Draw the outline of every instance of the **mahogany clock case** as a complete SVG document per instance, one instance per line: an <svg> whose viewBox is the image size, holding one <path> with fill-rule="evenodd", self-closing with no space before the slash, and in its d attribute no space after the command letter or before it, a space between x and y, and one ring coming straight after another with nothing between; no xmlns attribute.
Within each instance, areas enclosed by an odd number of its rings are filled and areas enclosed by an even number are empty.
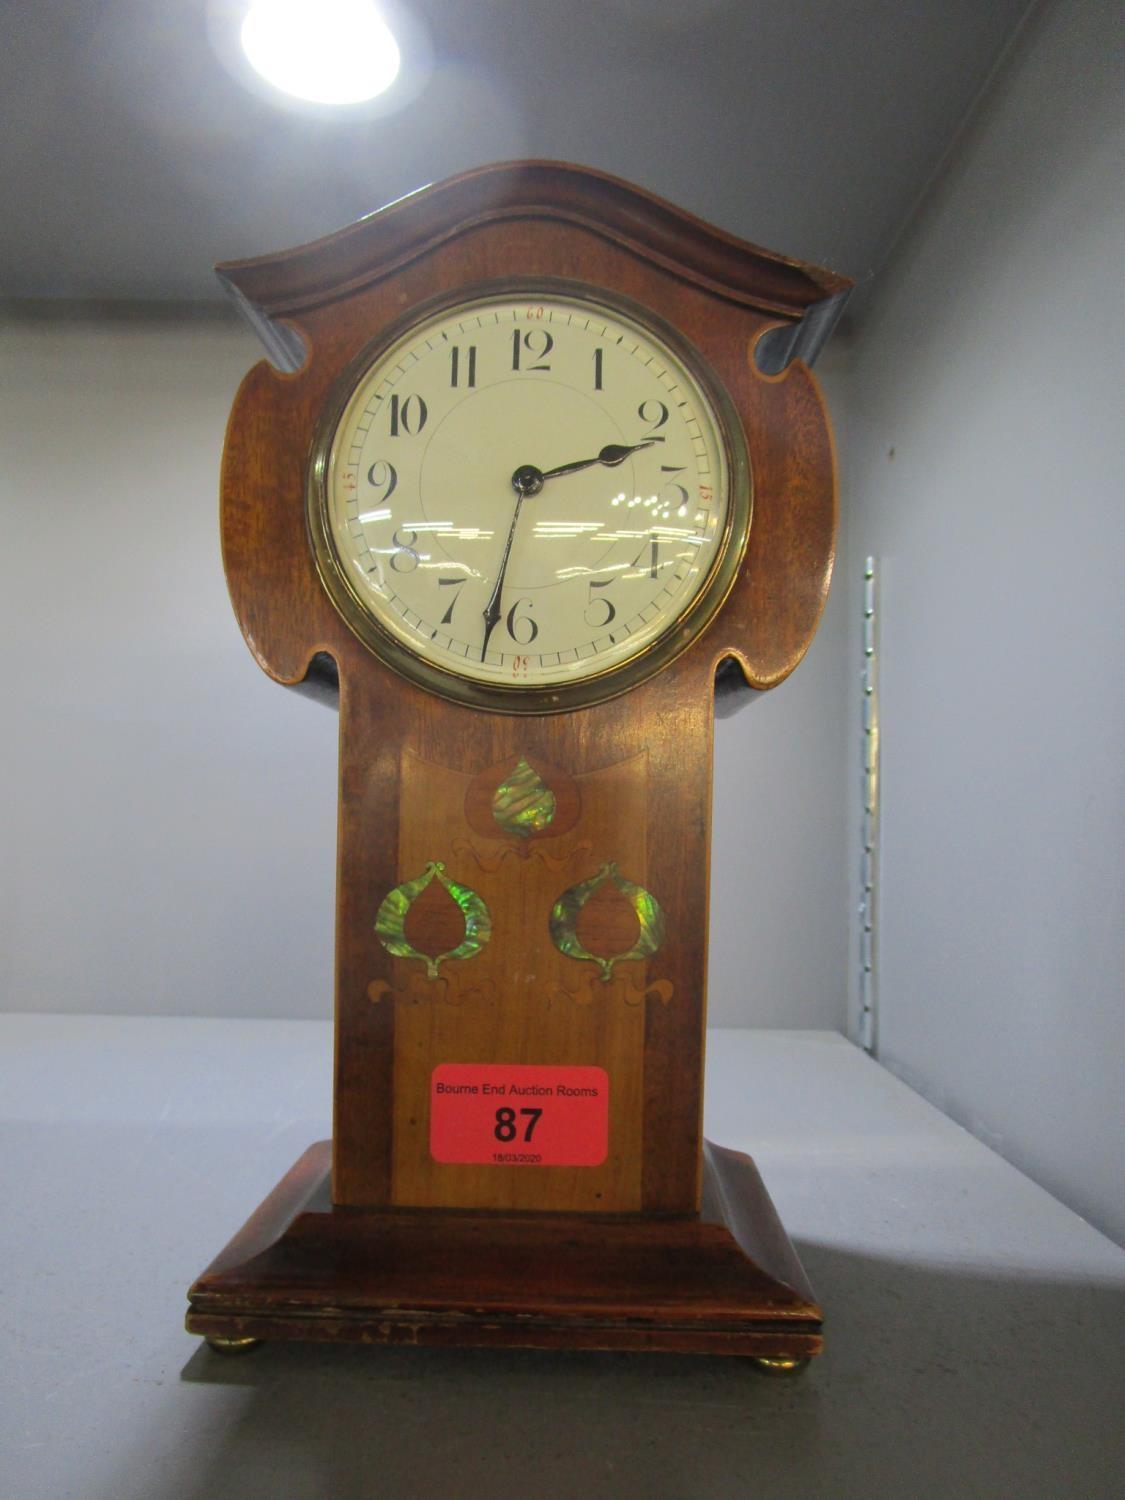
<svg viewBox="0 0 1125 1500"><path fill-rule="evenodd" d="M757 692L781 682L806 651L822 611L834 553L835 491L831 436L819 391L804 358L765 374L781 352L810 352L848 289L845 279L760 251L612 177L556 163L525 163L482 169L415 194L313 246L219 268L273 355L248 373L231 412L221 478L224 559L234 608L254 658L277 681L307 690L338 683L340 730L336 988L336 1074L330 1198L328 1145L313 1148L191 1290L188 1327L216 1341L274 1337L686 1349L800 1361L819 1348L820 1313L750 1161L703 1145L701 1131L713 720L716 671ZM325 589L306 517L310 462L345 373L392 327L434 301L517 279L597 287L673 329L717 380L746 440L754 507L742 554L708 619L629 689L570 712L503 713L442 697L399 673L358 638ZM601 1067L610 1081L607 1152L597 1166L438 1162L429 1150L432 1073L444 1063ZM606 884L609 866L660 910L658 941L632 943L611 900L561 947L546 916L566 893ZM471 891L491 917L488 940L450 960L449 903L417 899L411 925L390 944L375 922L391 893L434 884L439 864L445 887ZM550 818L529 832L487 814L523 767L549 798Z"/></svg>

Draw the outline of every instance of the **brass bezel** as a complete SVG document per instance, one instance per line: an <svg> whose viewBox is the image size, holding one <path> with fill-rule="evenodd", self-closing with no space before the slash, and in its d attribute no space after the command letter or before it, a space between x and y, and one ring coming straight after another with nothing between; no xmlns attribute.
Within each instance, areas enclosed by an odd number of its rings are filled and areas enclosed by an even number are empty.
<svg viewBox="0 0 1125 1500"><path fill-rule="evenodd" d="M489 712L520 714L549 714L584 708L627 692L669 665L695 642L716 614L732 588L745 552L753 510L752 472L742 424L727 391L697 349L666 320L626 296L571 279L545 276L512 278L482 282L420 303L367 344L335 381L319 421L311 449L307 487L307 522L318 574L337 612L360 642L399 675L445 699ZM441 312L485 297L536 294L576 298L633 321L674 353L710 400L725 451L730 490L727 518L712 567L693 600L663 634L626 661L574 681L542 685L485 683L429 662L391 635L370 612L354 588L333 544L328 511L327 472L333 440L348 403L362 377L410 328Z"/></svg>

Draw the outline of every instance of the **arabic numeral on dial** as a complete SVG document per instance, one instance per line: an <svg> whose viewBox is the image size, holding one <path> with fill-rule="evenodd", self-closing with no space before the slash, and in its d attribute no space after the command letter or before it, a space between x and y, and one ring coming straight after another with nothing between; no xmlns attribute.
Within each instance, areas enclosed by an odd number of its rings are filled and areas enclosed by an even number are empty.
<svg viewBox="0 0 1125 1500"><path fill-rule="evenodd" d="M647 571L649 577L655 580L658 576L660 539L656 535L651 535L633 561L632 566L641 567L643 571Z"/></svg>
<svg viewBox="0 0 1125 1500"><path fill-rule="evenodd" d="M640 404L637 410L639 419L647 425L650 430L644 435L649 442L658 442L663 443L666 438L662 435L657 435L660 429L667 424L669 417L669 408L662 402L655 399L648 399Z"/></svg>
<svg viewBox="0 0 1125 1500"><path fill-rule="evenodd" d="M385 460L377 460L369 466L367 473L367 482L373 489L382 490L381 500L387 502L397 486L398 478L397 472L394 466Z"/></svg>
<svg viewBox="0 0 1125 1500"><path fill-rule="evenodd" d="M609 625L616 616L616 608L607 596L597 595L594 591L607 589L615 581L612 579L602 581L590 580L588 584L588 600L584 615L585 623L593 628L602 628Z"/></svg>
<svg viewBox="0 0 1125 1500"><path fill-rule="evenodd" d="M675 507L679 514L684 514L691 497L688 489L682 484L676 481L668 481L661 487L660 498L662 505L669 509ZM670 474L680 474L685 471L686 465L669 465L661 465L661 473Z"/></svg>
<svg viewBox="0 0 1125 1500"><path fill-rule="evenodd" d="M554 342L552 335L544 329L538 329L525 331L514 329L512 340L512 371L550 371L550 364L545 361L553 348ZM522 363L525 355L537 363Z"/></svg>
<svg viewBox="0 0 1125 1500"><path fill-rule="evenodd" d="M418 538L417 531L407 530L403 538L397 529L392 536L392 545L395 549L390 559L390 568L399 573L411 572L419 565L420 557L414 546Z"/></svg>
<svg viewBox="0 0 1125 1500"><path fill-rule="evenodd" d="M450 388L459 388L462 373L467 388L476 388L476 361L477 351L476 346L468 346L464 353L464 360L460 348L454 344L450 351Z"/></svg>
<svg viewBox="0 0 1125 1500"><path fill-rule="evenodd" d="M509 635L515 643L525 646L531 644L536 638L539 632L538 624L529 614L517 615L520 608L525 605L529 611L532 605L531 598L519 599L513 604L506 617L506 627ZM517 630L523 633L517 634Z"/></svg>
<svg viewBox="0 0 1125 1500"><path fill-rule="evenodd" d="M425 400L419 395L411 395L401 398L396 394L391 396L389 405L390 411L390 436L396 437L403 433L409 436L416 436L421 432L427 422L428 410Z"/></svg>
<svg viewBox="0 0 1125 1500"><path fill-rule="evenodd" d="M452 588L456 590L450 597L450 602L445 612L441 617L440 623L444 625L450 624L459 595L467 580L463 577L443 577L437 579L439 588Z"/></svg>

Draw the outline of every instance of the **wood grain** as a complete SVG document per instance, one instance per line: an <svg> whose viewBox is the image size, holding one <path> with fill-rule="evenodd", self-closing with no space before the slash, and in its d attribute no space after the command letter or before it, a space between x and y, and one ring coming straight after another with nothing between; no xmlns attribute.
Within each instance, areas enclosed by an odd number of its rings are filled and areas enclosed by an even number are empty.
<svg viewBox="0 0 1125 1500"><path fill-rule="evenodd" d="M461 241L468 230L484 225L502 225L506 235L514 225L533 220L582 229L736 303L793 316L851 287L849 279L752 245L619 178L562 162L525 161L489 165L424 189L322 240L281 253L218 265L219 276L271 318L286 317L358 292L451 240Z"/></svg>
<svg viewBox="0 0 1125 1500"><path fill-rule="evenodd" d="M417 1345L652 1350L804 1359L821 1350L821 1315L752 1162L740 1153L708 1150L706 1200L715 1210L704 1218L650 1219L635 1216L519 1215L332 1209L326 1200L329 1142L312 1147L191 1289L187 1328L204 1335ZM740 1205L737 1219L723 1217L730 1204Z"/></svg>
<svg viewBox="0 0 1125 1500"><path fill-rule="evenodd" d="M562 891L595 874L604 859L613 858L641 884L647 879L646 833L649 826L645 754L579 776L583 814L568 834L539 841L527 859L521 858L514 840L484 839L471 831L462 811L471 777L407 752L404 759L399 834L399 869L415 872L435 857L446 860L448 874L484 897L493 915L492 939L478 956L448 964L449 975L427 983L417 960L393 959L395 1019L395 1153L390 1201L400 1205L621 1212L641 1209L643 1010L646 969L663 978L660 957L621 965L617 983L602 983L595 966L564 956L551 944L547 917ZM428 1147L430 1075L442 1063L488 1062L601 1066L610 1077L610 1153L599 1168L443 1165L431 1159Z"/></svg>

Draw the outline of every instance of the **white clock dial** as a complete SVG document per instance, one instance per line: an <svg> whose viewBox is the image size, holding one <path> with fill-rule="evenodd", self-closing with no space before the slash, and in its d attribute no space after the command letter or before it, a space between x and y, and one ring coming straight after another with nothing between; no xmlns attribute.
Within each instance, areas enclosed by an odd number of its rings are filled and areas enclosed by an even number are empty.
<svg viewBox="0 0 1125 1500"><path fill-rule="evenodd" d="M317 510L334 571L350 596L349 618L358 612L378 627L369 644L386 635L414 659L464 682L509 690L547 689L613 673L646 652L694 609L729 538L732 509L731 459L723 424L703 380L665 338L626 313L581 296L546 292L482 296L424 318L374 358L348 395L323 462Z"/></svg>

